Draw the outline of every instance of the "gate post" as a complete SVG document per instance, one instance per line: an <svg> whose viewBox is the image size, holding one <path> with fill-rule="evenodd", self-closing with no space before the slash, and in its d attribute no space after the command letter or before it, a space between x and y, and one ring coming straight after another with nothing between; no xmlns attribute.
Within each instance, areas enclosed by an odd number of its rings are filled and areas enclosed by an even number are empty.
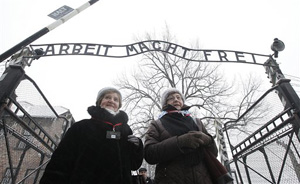
<svg viewBox="0 0 300 184"><path fill-rule="evenodd" d="M227 150L224 136L222 123L217 119L215 119L215 123L216 133L217 144L219 145L219 151L220 159L221 163L225 166L228 172L231 172Z"/></svg>
<svg viewBox="0 0 300 184"><path fill-rule="evenodd" d="M28 47L24 47L22 50L12 55L8 62L9 64L0 78L0 118L1 116L3 107L7 102L7 98L12 95L15 90L23 78L25 74L24 68L27 66L30 66L31 62L35 59L39 59L39 57L38 56L34 58L30 58L33 54L37 54L37 52L35 51L31 51Z"/></svg>
<svg viewBox="0 0 300 184"><path fill-rule="evenodd" d="M265 62L265 66L266 72L273 86L278 85L277 93L284 107L284 109L291 108L293 109L293 114L289 114L289 116L293 116L296 118L295 119L292 124L293 124L294 129L299 141L300 141L300 101L299 97L293 88L290 83L290 79L286 79L280 69L279 66L276 61L271 57Z"/></svg>
<svg viewBox="0 0 300 184"><path fill-rule="evenodd" d="M12 95L16 88L19 84L25 74L25 73L24 69L20 66L16 65L11 65L7 68L6 68L4 72L0 78L0 103L2 108L2 105L7 103L7 98ZM0 111L0 117L2 113Z"/></svg>

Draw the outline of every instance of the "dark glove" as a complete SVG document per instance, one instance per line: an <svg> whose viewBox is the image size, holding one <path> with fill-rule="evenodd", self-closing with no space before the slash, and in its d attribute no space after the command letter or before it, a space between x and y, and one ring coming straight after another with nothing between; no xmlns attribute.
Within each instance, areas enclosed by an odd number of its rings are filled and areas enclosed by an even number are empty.
<svg viewBox="0 0 300 184"><path fill-rule="evenodd" d="M202 141L203 142L202 145L209 145L211 143L212 139L210 136L202 132L200 132L201 136L201 138L200 138Z"/></svg>
<svg viewBox="0 0 300 184"><path fill-rule="evenodd" d="M128 141L132 143L137 146L139 146L140 141L139 138L135 137L137 136L132 135L128 135Z"/></svg>
<svg viewBox="0 0 300 184"><path fill-rule="evenodd" d="M201 145L206 145L210 143L211 141L211 137L202 132L198 131L191 131L187 133L177 137L178 144L180 148L187 147L185 148L190 148L194 149L199 147Z"/></svg>

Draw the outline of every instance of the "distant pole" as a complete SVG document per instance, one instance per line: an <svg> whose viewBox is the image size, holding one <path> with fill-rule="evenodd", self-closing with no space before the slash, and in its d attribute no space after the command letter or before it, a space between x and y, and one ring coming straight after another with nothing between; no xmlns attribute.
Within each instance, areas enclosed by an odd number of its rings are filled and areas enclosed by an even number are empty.
<svg viewBox="0 0 300 184"><path fill-rule="evenodd" d="M59 19L54 22L46 27L43 28L37 32L27 38L7 51L0 55L0 63L6 59L10 56L14 54L19 51L26 46L44 35L70 19L81 12L95 3L100 0L90 0L78 8L73 10L73 11Z"/></svg>
<svg viewBox="0 0 300 184"><path fill-rule="evenodd" d="M223 129L222 123L217 119L215 119L215 123L216 133L217 143L219 146L219 154L221 163L222 163L230 173L231 170L229 164L229 160L228 156L227 151Z"/></svg>

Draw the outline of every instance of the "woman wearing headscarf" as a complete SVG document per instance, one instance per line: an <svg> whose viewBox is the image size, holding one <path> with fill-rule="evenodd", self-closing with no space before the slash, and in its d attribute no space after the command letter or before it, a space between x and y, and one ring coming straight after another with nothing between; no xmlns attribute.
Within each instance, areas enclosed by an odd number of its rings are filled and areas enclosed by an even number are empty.
<svg viewBox="0 0 300 184"><path fill-rule="evenodd" d="M146 134L144 147L145 159L149 164L156 164L155 177L155 184L213 184L212 180L204 161L204 149L208 150L215 156L217 156L217 149L214 140L203 125L199 119L192 118L188 110L191 107L184 105L185 99L181 92L174 88L167 89L162 95L161 100L162 112L159 119L152 121Z"/></svg>
<svg viewBox="0 0 300 184"><path fill-rule="evenodd" d="M133 135L133 132L127 123L128 117L126 113L119 108L122 106L122 98L121 93L116 89L111 87L107 87L99 90L96 101L96 106L92 106L87 109L92 118L81 120L70 127L57 148L54 152L50 160L40 181L40 184L131 184L131 170L136 170L141 166L143 158L143 145L141 140Z"/></svg>

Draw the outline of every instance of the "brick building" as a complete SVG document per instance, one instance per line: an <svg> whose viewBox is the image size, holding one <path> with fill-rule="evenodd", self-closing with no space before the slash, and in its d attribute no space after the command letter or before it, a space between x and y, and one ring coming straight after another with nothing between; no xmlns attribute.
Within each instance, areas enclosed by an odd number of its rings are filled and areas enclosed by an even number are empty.
<svg viewBox="0 0 300 184"><path fill-rule="evenodd" d="M54 107L54 111L46 105L34 105L27 102L19 102L22 108L12 107L10 109L16 116L6 112L3 113L0 120L0 178L0 184L7 184L21 182L23 184L29 184L38 183L43 171L43 170L53 151L59 142L64 132L74 121L72 115L68 109L58 106ZM11 176L11 172L13 172L14 179Z"/></svg>

